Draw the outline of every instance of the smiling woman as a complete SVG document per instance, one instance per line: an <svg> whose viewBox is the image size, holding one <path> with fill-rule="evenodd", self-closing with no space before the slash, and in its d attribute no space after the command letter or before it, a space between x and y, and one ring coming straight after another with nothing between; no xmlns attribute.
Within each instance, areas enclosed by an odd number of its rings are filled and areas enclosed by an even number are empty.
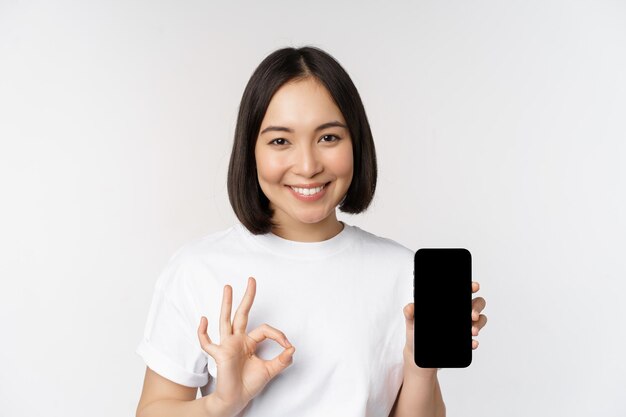
<svg viewBox="0 0 626 417"><path fill-rule="evenodd" d="M366 210L374 196L377 178L376 153L369 123L359 94L347 73L333 57L318 48L304 47L299 49L287 48L273 52L263 60L250 79L242 97L228 173L228 194L235 213L243 225L254 234L273 233L295 241L310 241L323 240L334 235L340 230L334 209L355 215ZM288 186L310 187L325 185L324 194L316 198L300 199L296 191L292 194Z"/></svg>
<svg viewBox="0 0 626 417"><path fill-rule="evenodd" d="M377 176L376 151L364 107L350 77L334 58L316 47L282 48L265 58L251 76L241 101L228 173L228 196L239 223L225 230L214 232L179 249L159 278L144 337L138 349L149 368L144 390L146 417L169 414L242 416L340 415L350 417L401 415L435 415L433 409L444 410L435 369L417 369L412 359L413 319L404 308L412 302L413 251L390 239L380 237L337 219L336 209L353 214L364 212L374 198ZM173 386L201 387L202 399L195 409L184 403L167 402L167 398L187 399L193 394ZM233 293L244 294L231 323ZM276 343L261 343L272 338ZM162 401L147 400L161 396Z"/></svg>
<svg viewBox="0 0 626 417"><path fill-rule="evenodd" d="M312 77L304 80L287 83L276 92L271 100L262 123L263 129L256 142L255 155L258 179L263 194L268 198L275 225L272 232L286 239L297 241L317 241L327 239L337 234L341 228L335 213L335 208L344 198L352 181L353 171L352 141L341 112L324 86ZM284 133L276 144L275 131ZM324 119L333 121L320 124Z"/></svg>

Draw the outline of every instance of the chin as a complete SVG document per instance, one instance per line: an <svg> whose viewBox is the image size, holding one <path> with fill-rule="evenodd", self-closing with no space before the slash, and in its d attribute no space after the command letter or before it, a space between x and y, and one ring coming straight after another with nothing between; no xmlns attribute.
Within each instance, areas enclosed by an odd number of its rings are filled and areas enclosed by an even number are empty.
<svg viewBox="0 0 626 417"><path fill-rule="evenodd" d="M297 218L297 219L300 223L309 224L316 224L321 222L324 221L325 218Z"/></svg>
<svg viewBox="0 0 626 417"><path fill-rule="evenodd" d="M294 213L286 215L293 220L302 223L311 224L318 223L322 221L328 217L328 214L316 214L312 213L308 214L300 213Z"/></svg>

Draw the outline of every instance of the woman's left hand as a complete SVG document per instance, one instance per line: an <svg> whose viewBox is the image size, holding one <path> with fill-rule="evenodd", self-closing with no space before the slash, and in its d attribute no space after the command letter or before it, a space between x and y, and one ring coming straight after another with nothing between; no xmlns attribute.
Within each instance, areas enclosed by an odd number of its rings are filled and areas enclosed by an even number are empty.
<svg viewBox="0 0 626 417"><path fill-rule="evenodd" d="M406 323L406 343L403 354L404 356L405 369L408 365L410 369L420 375L427 376L431 376L437 372L437 368L421 368L415 364L414 355L414 303L409 303L404 307L404 312ZM487 304L483 297L477 297L472 300L472 336L478 336L479 332L485 325L487 321L487 317L481 313ZM479 282L472 282L472 293L477 292L480 287ZM479 342L473 338L472 343L472 350L477 349Z"/></svg>

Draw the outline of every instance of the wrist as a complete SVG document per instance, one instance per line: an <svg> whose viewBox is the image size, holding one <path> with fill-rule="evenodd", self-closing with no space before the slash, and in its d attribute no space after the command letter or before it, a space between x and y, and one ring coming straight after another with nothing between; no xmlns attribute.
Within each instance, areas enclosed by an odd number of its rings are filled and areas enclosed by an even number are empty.
<svg viewBox="0 0 626 417"><path fill-rule="evenodd" d="M438 369L440 368L422 368L417 365L413 356L413 352L409 352L406 348L403 355L404 359L404 378L408 378L433 379L437 377Z"/></svg>
<svg viewBox="0 0 626 417"><path fill-rule="evenodd" d="M207 396L203 397L206 412L205 417L231 417L236 415L238 411L231 406L226 403L214 393Z"/></svg>

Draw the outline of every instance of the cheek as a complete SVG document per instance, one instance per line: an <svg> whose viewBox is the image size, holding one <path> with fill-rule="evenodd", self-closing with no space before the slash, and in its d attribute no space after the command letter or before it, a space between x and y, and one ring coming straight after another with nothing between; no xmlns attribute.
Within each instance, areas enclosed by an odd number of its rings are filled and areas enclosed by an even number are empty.
<svg viewBox="0 0 626 417"><path fill-rule="evenodd" d="M260 181L271 183L275 182L279 182L282 177L284 169L283 167L284 163L278 158L273 158L268 155L258 151L255 155L256 159L257 169L257 173Z"/></svg>
<svg viewBox="0 0 626 417"><path fill-rule="evenodd" d="M352 147L344 147L341 151L334 154L331 162L332 164L334 174L347 180L351 180L353 173L353 162Z"/></svg>

